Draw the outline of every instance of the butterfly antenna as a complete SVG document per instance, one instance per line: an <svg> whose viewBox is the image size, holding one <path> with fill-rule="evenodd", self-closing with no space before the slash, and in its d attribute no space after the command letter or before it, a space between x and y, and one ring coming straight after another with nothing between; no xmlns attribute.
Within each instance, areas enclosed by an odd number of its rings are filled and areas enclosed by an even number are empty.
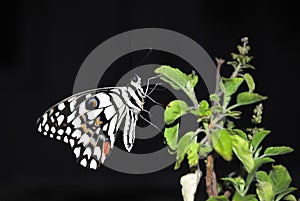
<svg viewBox="0 0 300 201"><path fill-rule="evenodd" d="M131 40L129 36L128 38L128 35L123 36L128 40L128 49L130 53L131 51ZM129 66L132 67L133 66L132 63L133 63L132 60L132 56L133 55L129 54Z"/></svg>
<svg viewBox="0 0 300 201"><path fill-rule="evenodd" d="M149 121L144 117L141 115L139 116L145 121L151 125L156 129L158 129L156 130L160 132L158 133L164 134L161 132L161 128L160 130L156 125Z"/></svg>
<svg viewBox="0 0 300 201"><path fill-rule="evenodd" d="M137 66L140 66L146 59L151 53L152 52L152 48L150 47L149 46L149 51L148 52L142 59L138 64Z"/></svg>
<svg viewBox="0 0 300 201"><path fill-rule="evenodd" d="M147 96L149 88L150 82L150 80L155 79L159 77L161 77L161 75L156 75L158 76L154 76L147 79L147 84L146 87L147 85L145 92L146 97Z"/></svg>

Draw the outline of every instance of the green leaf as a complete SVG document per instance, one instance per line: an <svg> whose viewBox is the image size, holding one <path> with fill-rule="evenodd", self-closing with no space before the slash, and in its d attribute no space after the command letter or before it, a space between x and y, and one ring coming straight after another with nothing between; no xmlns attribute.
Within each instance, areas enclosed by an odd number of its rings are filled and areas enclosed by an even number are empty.
<svg viewBox="0 0 300 201"><path fill-rule="evenodd" d="M240 111L227 111L226 117L227 116L232 117L236 119L240 118L240 115L243 113Z"/></svg>
<svg viewBox="0 0 300 201"><path fill-rule="evenodd" d="M247 135L245 132L239 129L232 129L233 134L236 134L243 138L243 139L248 140Z"/></svg>
<svg viewBox="0 0 300 201"><path fill-rule="evenodd" d="M237 48L240 54L241 53L243 55L247 54L247 52L246 48L245 48L242 46L238 45Z"/></svg>
<svg viewBox="0 0 300 201"><path fill-rule="evenodd" d="M275 201L279 201L284 197L294 191L298 189L297 188L291 187L289 188L284 190L279 194L277 195Z"/></svg>
<svg viewBox="0 0 300 201"><path fill-rule="evenodd" d="M243 192L245 188L245 181L241 176L237 176L239 177L234 178L238 184L240 191L241 192Z"/></svg>
<svg viewBox="0 0 300 201"><path fill-rule="evenodd" d="M223 80L221 79L219 82L219 86L221 90L225 93L226 90L225 87Z"/></svg>
<svg viewBox="0 0 300 201"><path fill-rule="evenodd" d="M210 144L206 145L205 145L200 148L199 153L199 158L202 159L206 158L207 157L209 153L211 153L213 149Z"/></svg>
<svg viewBox="0 0 300 201"><path fill-rule="evenodd" d="M213 146L217 153L222 156L225 160L230 161L232 158L232 144L231 139L228 132L224 129L219 129L214 132L213 132L211 137L212 143Z"/></svg>
<svg viewBox="0 0 300 201"><path fill-rule="evenodd" d="M247 84L249 89L249 93L252 93L253 92L255 88L255 84L253 79L251 75L249 73L245 73L247 74L243 74L245 75L243 76Z"/></svg>
<svg viewBox="0 0 300 201"><path fill-rule="evenodd" d="M233 65L231 66L235 67L239 64L238 63L237 61L228 61L227 64L229 65Z"/></svg>
<svg viewBox="0 0 300 201"><path fill-rule="evenodd" d="M244 68L249 68L254 69L256 68L252 65L248 64L244 64L243 67Z"/></svg>
<svg viewBox="0 0 300 201"><path fill-rule="evenodd" d="M265 156L272 156L286 154L292 152L293 150L292 148L285 146L278 146L276 147L269 147L265 150L264 155Z"/></svg>
<svg viewBox="0 0 300 201"><path fill-rule="evenodd" d="M263 182L271 182L271 180L268 174L264 171L258 171L257 173L256 171L256 176L258 181Z"/></svg>
<svg viewBox="0 0 300 201"><path fill-rule="evenodd" d="M236 191L233 197L233 201L257 201L256 196L255 194L249 194L245 196L242 196Z"/></svg>
<svg viewBox="0 0 300 201"><path fill-rule="evenodd" d="M229 200L226 196L222 195L223 196L217 196L208 198L207 201L229 201Z"/></svg>
<svg viewBox="0 0 300 201"><path fill-rule="evenodd" d="M185 157L183 156L187 153L189 146L190 146L192 141L192 137L194 136L194 132L192 131L191 131L187 133L181 137L177 145L177 155L176 159L180 159L181 157Z"/></svg>
<svg viewBox="0 0 300 201"><path fill-rule="evenodd" d="M211 102L212 101L219 102L220 101L220 97L216 94L211 94L210 97Z"/></svg>
<svg viewBox="0 0 300 201"><path fill-rule="evenodd" d="M160 77L160 79L169 84L170 84L171 87L176 90L180 90L181 89L177 83L172 81L165 77Z"/></svg>
<svg viewBox="0 0 300 201"><path fill-rule="evenodd" d="M212 106L212 110L217 113L221 113L225 110L220 106Z"/></svg>
<svg viewBox="0 0 300 201"><path fill-rule="evenodd" d="M234 187L236 191L239 191L240 189L238 181L236 178L228 177L222 178L223 181L226 181L231 183Z"/></svg>
<svg viewBox="0 0 300 201"><path fill-rule="evenodd" d="M262 165L266 163L274 162L274 159L273 159L269 157L262 158L264 157L260 158L258 158L254 160L254 167L250 173L248 175L246 181L246 186L249 186L251 183L256 172L259 168Z"/></svg>
<svg viewBox="0 0 300 201"><path fill-rule="evenodd" d="M255 150L254 155L253 155L255 159L258 158L262 149L262 146L259 147Z"/></svg>
<svg viewBox="0 0 300 201"><path fill-rule="evenodd" d="M168 145L172 150L176 150L177 146L178 134L179 124L177 124L172 127L166 127L164 131L164 136Z"/></svg>
<svg viewBox="0 0 300 201"><path fill-rule="evenodd" d="M161 79L166 82L170 84L175 90L180 90L180 89L190 98L194 105L197 105L197 99L194 90L194 88L198 81L198 76L193 72L192 74L188 75L187 75L179 70L180 69L169 67L171 66L162 66L156 69L155 68L155 73L159 74Z"/></svg>
<svg viewBox="0 0 300 201"><path fill-rule="evenodd" d="M238 93L237 100L237 105L239 106L246 105L261 101L267 99L267 97L266 96L262 96L256 93L243 92L239 94Z"/></svg>
<svg viewBox="0 0 300 201"><path fill-rule="evenodd" d="M297 201L297 200L294 195L290 195L292 194L286 196L282 199L284 200L289 201Z"/></svg>
<svg viewBox="0 0 300 201"><path fill-rule="evenodd" d="M259 182L257 185L257 187L256 192L258 196L260 201L273 201L274 196L273 187L272 189L272 184L268 182Z"/></svg>
<svg viewBox="0 0 300 201"><path fill-rule="evenodd" d="M190 98L194 105L198 105L197 103L197 99L194 91L194 87L198 81L198 76L193 72L192 74L188 75L187 75L178 69L177 68L173 68L169 66L162 66L156 69L155 68L155 73L159 74L161 79L168 83L176 90L181 90Z"/></svg>
<svg viewBox="0 0 300 201"><path fill-rule="evenodd" d="M230 96L236 92L239 86L240 86L244 79L242 78L223 78L224 80L224 87L225 91L224 92L226 96Z"/></svg>
<svg viewBox="0 0 300 201"><path fill-rule="evenodd" d="M187 156L189 165L191 166L189 167L193 167L197 165L198 165L199 158L198 153L200 147L200 143L194 142L196 141L193 141L188 150Z"/></svg>
<svg viewBox="0 0 300 201"><path fill-rule="evenodd" d="M196 85L198 82L198 77L195 73L194 70L189 76L188 74L189 80L187 84L187 88L191 87L193 89Z"/></svg>
<svg viewBox="0 0 300 201"><path fill-rule="evenodd" d="M271 179L274 191L275 194L279 193L288 188L292 180L290 175L286 168L284 166L280 165L275 165L274 167L273 165L271 172L270 170L269 176Z"/></svg>
<svg viewBox="0 0 300 201"><path fill-rule="evenodd" d="M187 104L183 101L181 100L175 100L171 102L167 105L167 106L165 110L164 116L165 122L167 125L171 124L177 119L188 112L189 108Z"/></svg>
<svg viewBox="0 0 300 201"><path fill-rule="evenodd" d="M205 111L204 115L209 117L210 115L211 117L212 111L212 110L213 109L209 108Z"/></svg>
<svg viewBox="0 0 300 201"><path fill-rule="evenodd" d="M235 125L233 121L227 120L227 122L226 126L228 131L231 132L233 131L231 130L235 128Z"/></svg>
<svg viewBox="0 0 300 201"><path fill-rule="evenodd" d="M193 88L196 84L198 80L197 76L189 76L184 73L178 69L177 68L173 68L169 66L162 66L158 68L154 71L154 72L160 75L162 80L168 83L176 90L183 89L187 89L188 81L189 83L189 87L191 87Z"/></svg>
<svg viewBox="0 0 300 201"><path fill-rule="evenodd" d="M175 164L174 169L175 170L177 170L180 166L181 162L184 160L184 156L179 159L178 158Z"/></svg>
<svg viewBox="0 0 300 201"><path fill-rule="evenodd" d="M249 149L249 141L246 140L238 135L231 135L232 145L233 150L236 155L242 163L249 174L254 167L254 159L253 159L251 151Z"/></svg>
<svg viewBox="0 0 300 201"><path fill-rule="evenodd" d="M261 165L272 162L275 162L275 160L269 157L261 157L263 158L258 158L254 160L254 170L256 171Z"/></svg>
<svg viewBox="0 0 300 201"><path fill-rule="evenodd" d="M198 114L199 115L202 117L203 116L207 116L211 115L208 113L212 111L209 109L209 103L205 100L203 100L199 103Z"/></svg>
<svg viewBox="0 0 300 201"><path fill-rule="evenodd" d="M261 130L257 132L256 132L254 136L253 137L251 142L254 149L255 151L256 149L264 138L271 132L268 130Z"/></svg>
<svg viewBox="0 0 300 201"><path fill-rule="evenodd" d="M209 108L209 104L206 100L202 100L199 104L199 109L204 111L208 109Z"/></svg>
<svg viewBox="0 0 300 201"><path fill-rule="evenodd" d="M235 53L231 53L232 59L236 60L239 56L239 55Z"/></svg>

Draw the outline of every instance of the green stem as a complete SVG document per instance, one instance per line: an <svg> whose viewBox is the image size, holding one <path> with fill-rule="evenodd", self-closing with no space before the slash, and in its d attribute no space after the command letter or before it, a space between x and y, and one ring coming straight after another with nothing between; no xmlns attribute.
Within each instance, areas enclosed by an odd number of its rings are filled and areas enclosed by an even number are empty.
<svg viewBox="0 0 300 201"><path fill-rule="evenodd" d="M214 126L216 124L227 115L223 114L222 114L220 115L216 118L211 121L212 122L211 125Z"/></svg>
<svg viewBox="0 0 300 201"><path fill-rule="evenodd" d="M198 102L196 98L195 93L191 93L193 94L186 92L185 92L191 100L195 108L198 108L199 106Z"/></svg>
<svg viewBox="0 0 300 201"><path fill-rule="evenodd" d="M237 77L238 74L242 66L242 65L240 62L237 67L236 66L235 70L232 74L230 78L234 78Z"/></svg>
<svg viewBox="0 0 300 201"><path fill-rule="evenodd" d="M226 113L227 112L231 110L240 106L239 104L235 104L231 106L226 109Z"/></svg>
<svg viewBox="0 0 300 201"><path fill-rule="evenodd" d="M245 186L245 188L242 194L243 194L244 197L247 193L250 187L252 181L253 181L254 176L253 172L252 175L250 172L247 176Z"/></svg>

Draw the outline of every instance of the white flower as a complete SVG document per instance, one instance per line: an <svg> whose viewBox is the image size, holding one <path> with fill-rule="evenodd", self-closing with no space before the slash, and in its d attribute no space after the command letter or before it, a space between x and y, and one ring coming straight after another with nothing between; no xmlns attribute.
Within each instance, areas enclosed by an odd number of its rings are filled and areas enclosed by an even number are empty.
<svg viewBox="0 0 300 201"><path fill-rule="evenodd" d="M197 169L195 173L190 173L181 177L180 182L180 183L182 186L182 194L184 201L194 201L194 197L198 186L198 184L202 175L202 172L199 170L201 169Z"/></svg>

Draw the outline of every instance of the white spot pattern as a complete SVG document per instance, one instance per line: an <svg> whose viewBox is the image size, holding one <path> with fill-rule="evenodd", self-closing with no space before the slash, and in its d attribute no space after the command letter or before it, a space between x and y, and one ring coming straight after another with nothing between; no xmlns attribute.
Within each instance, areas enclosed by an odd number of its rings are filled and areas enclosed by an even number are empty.
<svg viewBox="0 0 300 201"><path fill-rule="evenodd" d="M87 160L85 158L81 160L80 164L85 167L86 167L87 163Z"/></svg>
<svg viewBox="0 0 300 201"><path fill-rule="evenodd" d="M61 115L57 118L58 126L60 126L64 119L64 115Z"/></svg>
<svg viewBox="0 0 300 201"><path fill-rule="evenodd" d="M58 108L60 111L64 109L65 108L65 104L64 103L60 103L58 106Z"/></svg>
<svg viewBox="0 0 300 201"><path fill-rule="evenodd" d="M67 127L65 132L68 136L71 132L71 128L69 127Z"/></svg>
<svg viewBox="0 0 300 201"><path fill-rule="evenodd" d="M74 145L74 141L75 140L71 139L68 141L70 142L70 146L73 147Z"/></svg>
<svg viewBox="0 0 300 201"><path fill-rule="evenodd" d="M90 163L90 168L96 170L97 166L97 163L95 159L92 159Z"/></svg>
<svg viewBox="0 0 300 201"><path fill-rule="evenodd" d="M76 147L74 150L74 153L77 159L79 157L81 148L80 147Z"/></svg>
<svg viewBox="0 0 300 201"><path fill-rule="evenodd" d="M56 132L60 135L62 135L64 132L64 130L62 129L60 129Z"/></svg>
<svg viewBox="0 0 300 201"><path fill-rule="evenodd" d="M69 142L68 137L66 135L64 138L64 142L67 143Z"/></svg>

